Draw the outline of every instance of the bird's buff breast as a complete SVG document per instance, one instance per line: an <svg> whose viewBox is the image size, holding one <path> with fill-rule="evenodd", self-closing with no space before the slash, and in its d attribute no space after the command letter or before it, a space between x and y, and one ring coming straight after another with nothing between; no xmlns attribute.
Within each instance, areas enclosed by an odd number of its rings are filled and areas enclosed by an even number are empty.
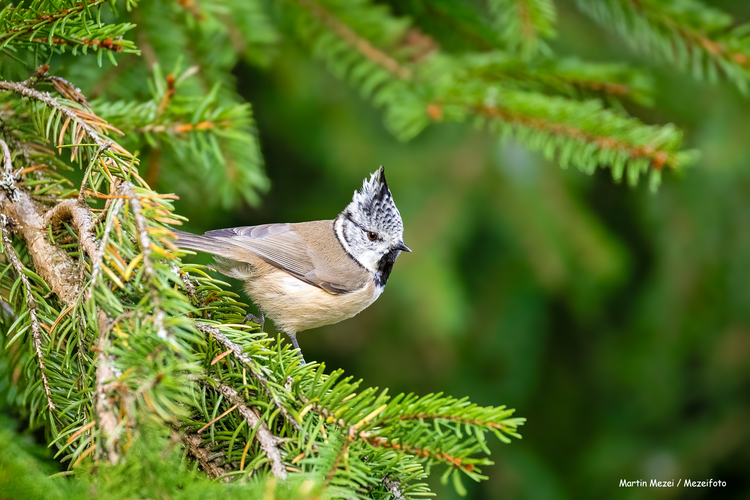
<svg viewBox="0 0 750 500"><path fill-rule="evenodd" d="M258 307L270 318L279 329L287 333L293 333L339 322L354 316L372 304L383 290L371 281L361 289L352 292L336 295L330 294L322 289L304 282L281 270L275 270L247 283L246 290Z"/></svg>

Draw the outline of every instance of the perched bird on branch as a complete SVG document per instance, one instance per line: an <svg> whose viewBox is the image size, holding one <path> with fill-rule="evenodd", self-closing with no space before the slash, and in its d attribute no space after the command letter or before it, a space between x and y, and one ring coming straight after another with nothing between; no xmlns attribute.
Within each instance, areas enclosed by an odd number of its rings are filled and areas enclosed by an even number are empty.
<svg viewBox="0 0 750 500"><path fill-rule="evenodd" d="M280 223L212 230L200 236L177 230L178 246L215 255L220 273L245 281L246 291L262 313L261 324L265 315L271 318L279 329L289 335L295 348L299 349L296 334L301 331L339 322L352 317L371 305L383 291L396 259L402 251L412 251L403 243L403 222L394 201L382 167L365 180L360 191L355 191L352 201L335 219L297 223Z"/></svg>

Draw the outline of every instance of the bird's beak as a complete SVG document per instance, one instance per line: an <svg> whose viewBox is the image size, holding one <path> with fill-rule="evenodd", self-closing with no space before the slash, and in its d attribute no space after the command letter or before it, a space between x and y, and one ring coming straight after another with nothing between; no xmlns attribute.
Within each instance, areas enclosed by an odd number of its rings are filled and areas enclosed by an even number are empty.
<svg viewBox="0 0 750 500"><path fill-rule="evenodd" d="M395 248L399 250L407 252L411 252L412 251L409 247L404 244L404 242L399 242L399 243Z"/></svg>

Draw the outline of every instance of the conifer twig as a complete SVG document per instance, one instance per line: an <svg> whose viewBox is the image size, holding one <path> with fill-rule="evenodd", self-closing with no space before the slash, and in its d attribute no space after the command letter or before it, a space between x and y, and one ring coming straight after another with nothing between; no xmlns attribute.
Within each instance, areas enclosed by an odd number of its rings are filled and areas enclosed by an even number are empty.
<svg viewBox="0 0 750 500"><path fill-rule="evenodd" d="M71 109L61 104L47 92L42 92L26 86L20 82L14 82L0 81L0 89L18 93L26 97L35 99L45 104L50 108L58 110L68 118L77 123L96 144L100 147L106 145L108 141L101 136L93 127L85 122Z"/></svg>
<svg viewBox="0 0 750 500"><path fill-rule="evenodd" d="M39 363L43 386L45 392L49 410L52 411L56 409L51 397L51 391L48 379L45 370L45 365L43 357L41 333L40 323L37 316L37 308L32 291L31 285L28 278L24 272L24 267L11 243L7 226L7 217L2 213L0 220L2 244L4 248L5 253L19 276L24 286L29 314L31 322L32 337L35 353Z"/></svg>
<svg viewBox="0 0 750 500"><path fill-rule="evenodd" d="M27 248L33 262L35 270L44 280L53 292L68 306L75 303L78 293L77 279L74 270L74 262L64 249L50 242L46 235L48 224L45 214L45 207L33 199L27 190L16 190L17 196L14 200L0 189L0 212L10 220L22 222L15 227L27 244Z"/></svg>
<svg viewBox="0 0 750 500"><path fill-rule="evenodd" d="M51 13L44 13L38 18L27 20L22 24L4 33L0 37L0 45L12 38L22 38L37 32L43 27L53 25L66 17L75 15L105 2L105 0L83 0L75 6L67 9L63 9L57 12Z"/></svg>
<svg viewBox="0 0 750 500"><path fill-rule="evenodd" d="M14 174L12 164L12 160L10 152L6 142L0 139L0 150L2 148L3 166L2 174L0 176L0 186L8 192L10 197L13 201L17 201L19 195L17 186L15 185L16 177Z"/></svg>
<svg viewBox="0 0 750 500"><path fill-rule="evenodd" d="M104 432L105 441L104 445L110 462L115 465L119 459L114 443L119 435L117 417L110 407L107 395L112 386L112 382L107 382L117 378L111 362L106 353L108 347L107 334L109 327L109 322L105 313L100 310L98 317L99 336L98 345L99 357L96 370L95 408L97 413L99 426Z"/></svg>
<svg viewBox="0 0 750 500"><path fill-rule="evenodd" d="M474 464L464 462L461 457L456 457L446 453L400 443L391 441L384 437L378 436L372 436L366 432L361 432L356 435L372 446L387 448L395 450L425 458L430 458L448 463L457 468L463 469L468 472L474 472Z"/></svg>
<svg viewBox="0 0 750 500"><path fill-rule="evenodd" d="M225 474L227 472L221 467L214 463L210 453L205 448L201 447L202 439L198 434L186 434L183 439L183 440L187 445L190 452L199 462L202 468L211 478L215 479Z"/></svg>
<svg viewBox="0 0 750 500"><path fill-rule="evenodd" d="M639 145L630 143L610 137L593 134L575 126L547 121L543 119L519 114L498 106L481 105L474 108L476 114L493 118L498 118L506 122L531 128L535 130L549 133L555 135L581 140L590 144L595 144L598 148L606 150L618 150L624 152L631 158L647 158L655 169L660 169L665 166L674 166L677 162L676 158L667 151L657 149L648 145Z"/></svg>
<svg viewBox="0 0 750 500"><path fill-rule="evenodd" d="M404 80L410 80L412 77L412 72L408 67L404 66L391 56L374 46L367 40L361 37L348 26L337 18L323 7L312 0L297 0L297 2L311 13L315 17L340 37L347 43L361 53L363 56L381 66L394 75Z"/></svg>
<svg viewBox="0 0 750 500"><path fill-rule="evenodd" d="M108 141L104 144L100 145L94 157L90 159L89 165L84 174L84 175L79 192L79 202L84 202L85 198L86 188L88 183L88 179L94 166L96 162L99 158L103 151L110 148L113 144L113 141Z"/></svg>
<svg viewBox="0 0 750 500"><path fill-rule="evenodd" d="M106 225L99 248L95 259L93 259L91 277L89 289L89 298L93 292L93 290L100 271L108 240L114 222L118 215L119 211L124 203L124 199L117 199L109 211L110 217Z"/></svg>
<svg viewBox="0 0 750 500"><path fill-rule="evenodd" d="M209 334L217 341L233 351L234 356L248 367L252 376L258 380L265 391L271 398L274 404L285 418L288 421L293 425L295 429L300 430L300 425L295 418L290 415L270 386L267 378L261 373L256 364L248 355L244 353L241 347L230 340L215 327L201 323L196 323L197 328L204 333Z"/></svg>
<svg viewBox="0 0 750 500"><path fill-rule="evenodd" d="M287 475L278 447L285 440L278 437L271 433L268 427L251 409L247 407L243 399L234 388L222 383L217 378L211 378L215 384L214 388L232 403L247 422L250 429L257 429L255 433L255 438L258 442L261 448L271 462L271 470L274 475L281 479L285 479Z"/></svg>
<svg viewBox="0 0 750 500"><path fill-rule="evenodd" d="M138 233L137 237L140 248L143 255L143 262L146 273L150 276L154 276L154 270L150 261L151 247L151 243L148 234L148 225L146 220L142 213L142 206L130 183L124 183L119 187L129 199L135 220L136 224L136 229Z"/></svg>
<svg viewBox="0 0 750 500"><path fill-rule="evenodd" d="M500 422L494 422L483 420L466 418L459 415L437 414L417 413L419 414L404 414L396 416L396 419L401 420L422 420L426 419L433 420L448 420L459 424L474 425L496 429L508 429L509 426ZM379 424L383 424L390 420L388 417L380 421Z"/></svg>
<svg viewBox="0 0 750 500"><path fill-rule="evenodd" d="M326 476L323 486L324 489L328 487L331 483L335 476L342 458L347 451L352 441L351 438L341 440L343 441L335 457L334 462Z"/></svg>

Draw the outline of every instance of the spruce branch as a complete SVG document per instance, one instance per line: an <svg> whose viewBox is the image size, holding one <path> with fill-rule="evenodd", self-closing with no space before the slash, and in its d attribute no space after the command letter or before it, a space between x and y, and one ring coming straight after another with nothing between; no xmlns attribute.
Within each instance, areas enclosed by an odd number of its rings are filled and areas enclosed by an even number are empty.
<svg viewBox="0 0 750 500"><path fill-rule="evenodd" d="M67 118L59 137L63 138L67 123L73 122L80 133L86 135L105 151L111 148L116 154L131 157L130 153L119 145L107 139L102 135L104 129L112 128L108 123L97 116L79 109L75 109L62 103L47 92L41 92L20 82L14 82L0 81L0 90L12 91L31 99L41 102L51 109L60 113ZM125 162L111 155L107 161L112 162L113 159L119 168L123 168L138 179L137 172L130 170ZM81 136L74 130L72 134L75 140Z"/></svg>
<svg viewBox="0 0 750 500"><path fill-rule="evenodd" d="M201 266L185 266L179 261L170 228L181 221L170 204L174 196L153 193L141 180L135 168L138 160L110 136L120 130L103 117L97 101L91 103L68 82L58 81L42 72L35 80L1 86L14 111L10 125L23 141L45 146L37 154L49 165L61 167L76 162L85 176L80 185L74 185L52 169L18 171L18 200L10 201L10 191L0 191L1 211L32 226L17 229L29 248L22 258L33 263L37 274L29 282L35 297L59 291L61 305L53 298L38 301L40 326L50 324L44 360L53 394L65 393L65 411L51 415L52 444L73 468L87 460L115 462L129 454L131 436L137 441L144 421L159 421L173 428L183 421L185 449L209 475L226 481L252 473L291 479L297 471L312 475L315 484L328 486L326 494L346 497L388 495L410 497L427 493L425 464L443 463L478 480L477 464L486 464L480 438L497 421L500 409L484 415L455 412L441 399L441 408L412 408L414 414L446 416L431 430L423 418L381 421L385 412L400 412L406 408L377 389L356 390L358 384L316 365L300 366L294 352L260 332L238 334L239 320L247 311L225 284L207 275ZM182 101L177 82L167 78L163 93L157 93L148 105L153 112L151 122L168 117ZM68 267L66 287L55 281L56 266L39 259L57 253ZM32 402L45 398L36 370L25 369L37 379L25 382ZM13 162L22 162L13 142L3 169L13 173ZM11 344L19 339L32 344L28 323L21 324ZM28 309L17 293L8 295L19 317ZM49 145L76 150L69 160L59 159ZM22 283L0 276L2 290L21 289ZM51 83L60 98L40 90ZM471 428L477 436L461 434L458 426ZM77 262L83 281L71 270Z"/></svg>
<svg viewBox="0 0 750 500"><path fill-rule="evenodd" d="M595 145L600 150L614 150L622 152L630 159L636 160L644 157L656 169L660 169L665 166L676 167L679 162L677 156L665 150L648 145L638 145L628 141L620 140L610 136L605 136L587 132L580 128L566 124L513 112L508 109L499 106L481 105L474 108L475 114L492 118L499 118L508 123L525 127L536 131L548 133L554 136L576 140Z"/></svg>
<svg viewBox="0 0 750 500"><path fill-rule="evenodd" d="M185 434L183 441L186 445L189 452L193 456L198 460L202 468L211 478L216 479L226 474L226 470L216 463L216 456L210 452L210 448L201 446L203 441L203 440L198 434ZM225 483L230 478L224 478Z"/></svg>
<svg viewBox="0 0 750 500"><path fill-rule="evenodd" d="M446 100L431 103L427 108L427 114L435 121L449 120L464 121L473 116L482 118L484 124L503 135L514 134L521 145L533 150L541 150L550 161L557 155L562 168L572 165L589 174L599 167L609 167L615 180L619 180L626 174L629 184L636 185L641 174L649 174L652 189L657 188L663 167L679 168L691 161L691 154L681 151L682 133L673 125L649 126L623 114L605 109L599 101L582 102L530 92L508 91L492 86L489 91L478 84L472 92L472 85L466 84L459 93L446 92Z"/></svg>
<svg viewBox="0 0 750 500"><path fill-rule="evenodd" d="M203 72L197 65L182 71L178 65L165 77L157 64L153 69L153 77L149 83L152 90L151 99L144 101L125 100L116 102L94 101L92 105L102 119L117 126L125 135L124 141L134 149L146 142L150 147L148 178L150 183L156 183L160 178L184 183L186 174L216 193L210 200L228 206L235 205L241 198L254 206L259 202L259 195L267 186L262 171L263 164L254 127L251 106L225 97L228 90L224 84L215 84L207 95L194 95L189 90L196 80L193 76ZM178 171L179 179L172 179Z"/></svg>
<svg viewBox="0 0 750 500"><path fill-rule="evenodd" d="M255 438L258 442L261 448L271 462L271 470L274 475L280 479L286 479L287 473L279 451L279 445L285 441L272 434L265 422L262 421L254 411L247 407L243 399L235 389L227 385L212 377L212 382L211 386L226 398L239 412L244 417L248 424L249 428L255 430Z"/></svg>
<svg viewBox="0 0 750 500"><path fill-rule="evenodd" d="M50 242L46 236L50 218L45 207L31 198L27 190L17 190L15 198L0 191L0 211L7 219L16 221L16 230L25 240L37 274L41 276L53 292L68 306L73 305L76 301L79 290L77 276L74 270L76 267L72 259L65 250ZM59 211L67 210L70 215L70 204L66 204ZM81 223L87 218L76 211ZM89 250L97 248L90 244L86 243ZM82 242L87 241L84 235Z"/></svg>
<svg viewBox="0 0 750 500"><path fill-rule="evenodd" d="M216 327L203 323L197 323L196 326L200 331L208 335L226 347L231 349L236 359L242 362L249 370L251 374L261 385L285 419L297 430L301 429L299 422L291 415L290 415L273 388L271 387L267 378L262 374L260 369L255 361L251 357L244 353L241 347L229 339Z"/></svg>
<svg viewBox="0 0 750 500"><path fill-rule="evenodd" d="M733 20L726 14L696 1L667 0L663 1L621 0L576 0L580 9L601 24L608 27L612 26L633 46L672 63L684 70L689 71L697 78L705 78L714 81L721 72L743 92L747 90L750 77L750 39L745 25L729 30Z"/></svg>
<svg viewBox="0 0 750 500"><path fill-rule="evenodd" d="M134 24L126 23L114 25L104 24L97 20L99 10L106 0L85 0L77 2L66 1L56 5L40 0L33 0L26 9L9 5L0 10L0 49L9 48L15 50L24 47L43 47L62 52L69 46L74 53L80 49L84 54L89 50L100 52L100 60L102 50L117 53L139 53L132 42L123 38L124 33L134 28Z"/></svg>
<svg viewBox="0 0 750 500"><path fill-rule="evenodd" d="M125 194L128 198L131 206L136 225L138 242L142 253L144 266L146 272L150 277L154 277L154 271L150 257L152 249L152 245L148 233L148 224L142 212L143 208L130 183L124 183L119 187Z"/></svg>
<svg viewBox="0 0 750 500"><path fill-rule="evenodd" d="M549 49L543 39L553 37L555 33L554 25L556 20L556 12L554 3L550 0L489 0L490 8L495 18L495 23L502 39L511 51L519 53L526 60L539 53L549 54Z"/></svg>
<svg viewBox="0 0 750 500"><path fill-rule="evenodd" d="M293 0L310 12L315 17L349 45L358 51L361 55L385 69L392 74L401 79L409 81L412 77L412 71L385 52L376 47L366 39L360 36L353 30L321 5L313 0Z"/></svg>
<svg viewBox="0 0 750 500"><path fill-rule="evenodd" d="M575 58L555 59L529 64L505 53L494 52L490 53L461 55L459 59L467 75L485 82L489 85L502 84L505 88L518 90L539 92L551 95L558 95L577 100L584 98L603 98L609 103L615 104L622 99L627 99L642 105L649 106L653 104L653 81L645 72L621 64L584 62Z"/></svg>
<svg viewBox="0 0 750 500"><path fill-rule="evenodd" d="M89 294L88 298L91 298L91 294L96 286L97 279L101 270L102 262L104 258L107 245L112 228L121 208L124 203L123 199L117 199L111 208L105 206L105 210L101 214L106 216L106 223L104 232L100 244L99 249L93 262L89 290Z"/></svg>
<svg viewBox="0 0 750 500"><path fill-rule="evenodd" d="M46 372L42 342L42 333L39 320L37 314L37 306L29 279L25 273L25 268L13 248L8 227L8 217L4 214L0 214L0 224L2 243L4 252L10 262L21 280L23 284L31 324L33 345L40 371L40 373L49 411L55 411L56 407L52 399L52 394L48 378ZM3 149L8 149L3 140L0 140Z"/></svg>

